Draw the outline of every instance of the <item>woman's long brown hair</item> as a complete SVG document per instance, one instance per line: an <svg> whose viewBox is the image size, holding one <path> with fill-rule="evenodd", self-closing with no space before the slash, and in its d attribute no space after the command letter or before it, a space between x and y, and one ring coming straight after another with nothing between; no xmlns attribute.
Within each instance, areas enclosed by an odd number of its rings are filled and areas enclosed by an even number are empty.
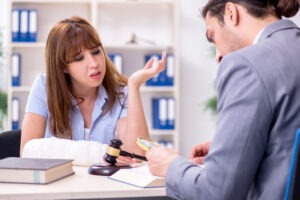
<svg viewBox="0 0 300 200"><path fill-rule="evenodd" d="M49 112L50 128L53 135L57 137L72 139L72 130L71 130L69 114L73 107L72 100L72 95L77 99L84 99L75 95L72 90L71 81L69 75L65 72L68 65L76 55L80 54L82 49L92 49L98 47L100 47L105 56L106 66L106 72L102 84L105 88L108 94L108 101L103 112L106 113L111 111L114 105L119 99L120 95L123 95L122 89L127 83L127 78L119 73L116 68L110 60L105 52L99 37L95 29L85 20L79 17L71 17L71 18L60 21L52 28L48 36L45 53L46 63L46 78L47 100Z"/></svg>

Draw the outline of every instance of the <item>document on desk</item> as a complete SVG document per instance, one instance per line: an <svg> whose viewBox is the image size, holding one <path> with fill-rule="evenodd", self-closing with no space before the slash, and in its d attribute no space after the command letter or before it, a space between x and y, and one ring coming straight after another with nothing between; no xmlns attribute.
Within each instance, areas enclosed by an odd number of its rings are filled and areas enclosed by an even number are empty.
<svg viewBox="0 0 300 200"><path fill-rule="evenodd" d="M160 187L164 187L165 185L165 178L163 177L153 176L149 170L148 164L143 166L130 168L131 169L121 169L109 177L111 179L125 183L139 187L144 188Z"/></svg>

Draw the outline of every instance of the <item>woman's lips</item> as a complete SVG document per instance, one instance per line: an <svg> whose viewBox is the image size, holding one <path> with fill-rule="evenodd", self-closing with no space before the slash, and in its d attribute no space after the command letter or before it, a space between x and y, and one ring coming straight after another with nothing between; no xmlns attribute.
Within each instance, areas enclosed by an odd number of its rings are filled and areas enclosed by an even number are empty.
<svg viewBox="0 0 300 200"><path fill-rule="evenodd" d="M99 79L101 76L101 72L97 72L92 74L89 76L93 79Z"/></svg>

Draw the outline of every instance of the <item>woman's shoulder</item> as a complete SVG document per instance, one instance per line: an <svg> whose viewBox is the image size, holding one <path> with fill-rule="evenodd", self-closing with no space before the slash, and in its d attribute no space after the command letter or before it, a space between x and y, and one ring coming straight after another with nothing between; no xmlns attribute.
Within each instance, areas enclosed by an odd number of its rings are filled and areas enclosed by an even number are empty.
<svg viewBox="0 0 300 200"><path fill-rule="evenodd" d="M36 89L34 90L38 89L40 90L41 89L45 89L46 87L46 75L42 73L40 74L38 74L35 79L33 83L32 88Z"/></svg>
<svg viewBox="0 0 300 200"><path fill-rule="evenodd" d="M46 75L47 74L41 73L37 75L34 82L36 83L36 82L40 84L46 84Z"/></svg>

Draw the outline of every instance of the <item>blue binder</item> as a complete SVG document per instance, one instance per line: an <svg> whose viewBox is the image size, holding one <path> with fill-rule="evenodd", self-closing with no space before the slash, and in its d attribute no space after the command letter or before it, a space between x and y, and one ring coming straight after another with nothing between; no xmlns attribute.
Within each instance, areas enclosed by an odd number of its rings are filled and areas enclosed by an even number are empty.
<svg viewBox="0 0 300 200"><path fill-rule="evenodd" d="M153 128L156 129L168 129L167 122L167 98L161 97L157 98L153 98L152 101L152 116Z"/></svg>
<svg viewBox="0 0 300 200"><path fill-rule="evenodd" d="M37 10L31 9L33 10L28 10L28 39L26 39L30 42L36 42L37 40L37 21L38 23L37 18L38 18L37 15Z"/></svg>
<svg viewBox="0 0 300 200"><path fill-rule="evenodd" d="M167 112L168 110L167 119L167 129L174 129L175 127L175 99L173 98L168 98L167 103L167 108L168 106Z"/></svg>
<svg viewBox="0 0 300 200"><path fill-rule="evenodd" d="M12 100L12 130L16 130L19 129L20 113L20 101L18 97L13 97Z"/></svg>
<svg viewBox="0 0 300 200"><path fill-rule="evenodd" d="M166 71L166 80L165 85L168 86L172 86L174 85L174 81L175 67L175 62L174 55L172 54L168 54L167 57Z"/></svg>
<svg viewBox="0 0 300 200"><path fill-rule="evenodd" d="M19 42L20 38L20 11L17 9L13 9L12 12L12 24L11 22L12 28L11 26L12 30L12 42Z"/></svg>
<svg viewBox="0 0 300 200"><path fill-rule="evenodd" d="M119 53L115 53L117 54L108 54L108 56L110 59L114 64L117 69L120 73L123 73L123 62L122 55Z"/></svg>
<svg viewBox="0 0 300 200"><path fill-rule="evenodd" d="M29 29L28 24L29 26L28 21L28 10L24 9L23 9L21 10L20 11L20 41L23 42L27 42L28 40L28 27Z"/></svg>
<svg viewBox="0 0 300 200"><path fill-rule="evenodd" d="M12 62L11 60L12 65L11 69L12 79L12 86L20 86L21 80L20 76L21 74L21 55L17 53L13 53L12 56Z"/></svg>

